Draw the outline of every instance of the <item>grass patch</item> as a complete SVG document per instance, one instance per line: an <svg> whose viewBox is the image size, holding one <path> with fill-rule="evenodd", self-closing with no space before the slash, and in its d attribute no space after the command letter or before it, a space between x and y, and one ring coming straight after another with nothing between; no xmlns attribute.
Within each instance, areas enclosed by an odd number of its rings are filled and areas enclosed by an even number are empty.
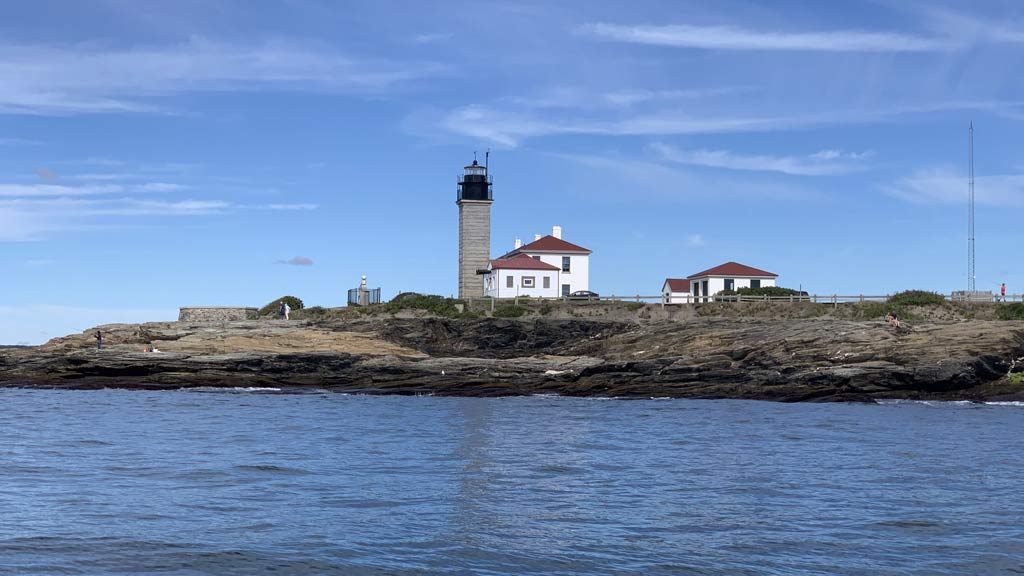
<svg viewBox="0 0 1024 576"><path fill-rule="evenodd" d="M1001 320L1024 320L1024 303L1013 303L1011 304L1005 304L998 306L996 316Z"/></svg>
<svg viewBox="0 0 1024 576"><path fill-rule="evenodd" d="M511 304L503 304L496 307L493 313L493 317L508 318L517 318L522 316L527 313L527 308Z"/></svg>

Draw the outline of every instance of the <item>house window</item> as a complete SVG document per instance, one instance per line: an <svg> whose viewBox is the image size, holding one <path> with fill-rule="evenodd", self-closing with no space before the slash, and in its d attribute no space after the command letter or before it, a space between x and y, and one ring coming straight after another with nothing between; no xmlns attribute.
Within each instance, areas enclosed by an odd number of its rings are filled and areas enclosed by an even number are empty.
<svg viewBox="0 0 1024 576"><path fill-rule="evenodd" d="M551 285L551 278L547 276L546 275L543 279L543 288L546 289L550 289Z"/></svg>
<svg viewBox="0 0 1024 576"><path fill-rule="evenodd" d="M564 296L569 296L570 292L570 285L568 284L563 284L561 287L561 295Z"/></svg>
<svg viewBox="0 0 1024 576"><path fill-rule="evenodd" d="M727 290L731 291L735 290L735 280L733 279L725 279L724 282L724 289Z"/></svg>
<svg viewBox="0 0 1024 576"><path fill-rule="evenodd" d="M761 281L758 279L751 279L750 282L750 288L760 288L761 286Z"/></svg>
<svg viewBox="0 0 1024 576"><path fill-rule="evenodd" d="M522 287L527 288L535 288L535 277L531 276L524 276L522 279Z"/></svg>
<svg viewBox="0 0 1024 576"><path fill-rule="evenodd" d="M571 258L565 255L562 259L562 271L567 273L571 271Z"/></svg>
<svg viewBox="0 0 1024 576"><path fill-rule="evenodd" d="M512 276L510 275L506 277L506 287L509 288L514 288L513 284L514 280Z"/></svg>

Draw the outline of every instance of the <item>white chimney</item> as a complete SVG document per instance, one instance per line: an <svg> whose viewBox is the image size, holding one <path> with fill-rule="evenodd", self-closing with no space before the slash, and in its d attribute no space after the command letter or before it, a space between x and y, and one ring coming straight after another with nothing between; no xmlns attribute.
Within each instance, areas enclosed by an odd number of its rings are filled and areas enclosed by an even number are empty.
<svg viewBox="0 0 1024 576"><path fill-rule="evenodd" d="M541 235L539 234L535 234L534 237L534 241L540 240L541 239Z"/></svg>
<svg viewBox="0 0 1024 576"><path fill-rule="evenodd" d="M562 227L560 226L553 226L552 231L552 236L558 239L562 239Z"/></svg>
<svg viewBox="0 0 1024 576"><path fill-rule="evenodd" d="M514 243L514 249L518 249L521 248L522 244L520 238L516 237Z"/></svg>

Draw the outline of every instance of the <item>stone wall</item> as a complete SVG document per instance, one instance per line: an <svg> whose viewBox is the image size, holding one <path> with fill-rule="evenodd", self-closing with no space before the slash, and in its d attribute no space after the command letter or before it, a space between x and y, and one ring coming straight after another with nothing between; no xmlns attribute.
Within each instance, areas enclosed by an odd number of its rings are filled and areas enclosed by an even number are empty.
<svg viewBox="0 0 1024 576"><path fill-rule="evenodd" d="M179 309L179 322L214 323L257 319L258 315L258 309L251 307L235 307L210 306L206 307L183 307Z"/></svg>

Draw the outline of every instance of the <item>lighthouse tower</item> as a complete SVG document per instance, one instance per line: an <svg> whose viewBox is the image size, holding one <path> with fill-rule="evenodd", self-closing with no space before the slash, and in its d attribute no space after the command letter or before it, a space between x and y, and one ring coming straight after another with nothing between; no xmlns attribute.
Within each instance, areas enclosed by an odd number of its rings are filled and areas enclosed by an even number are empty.
<svg viewBox="0 0 1024 576"><path fill-rule="evenodd" d="M490 261L490 209L493 202L490 176L486 165L480 166L475 158L471 165L465 167L464 174L459 178L456 204L459 208L459 265L458 292L459 298L484 297L483 275L478 275L478 271L487 269Z"/></svg>

